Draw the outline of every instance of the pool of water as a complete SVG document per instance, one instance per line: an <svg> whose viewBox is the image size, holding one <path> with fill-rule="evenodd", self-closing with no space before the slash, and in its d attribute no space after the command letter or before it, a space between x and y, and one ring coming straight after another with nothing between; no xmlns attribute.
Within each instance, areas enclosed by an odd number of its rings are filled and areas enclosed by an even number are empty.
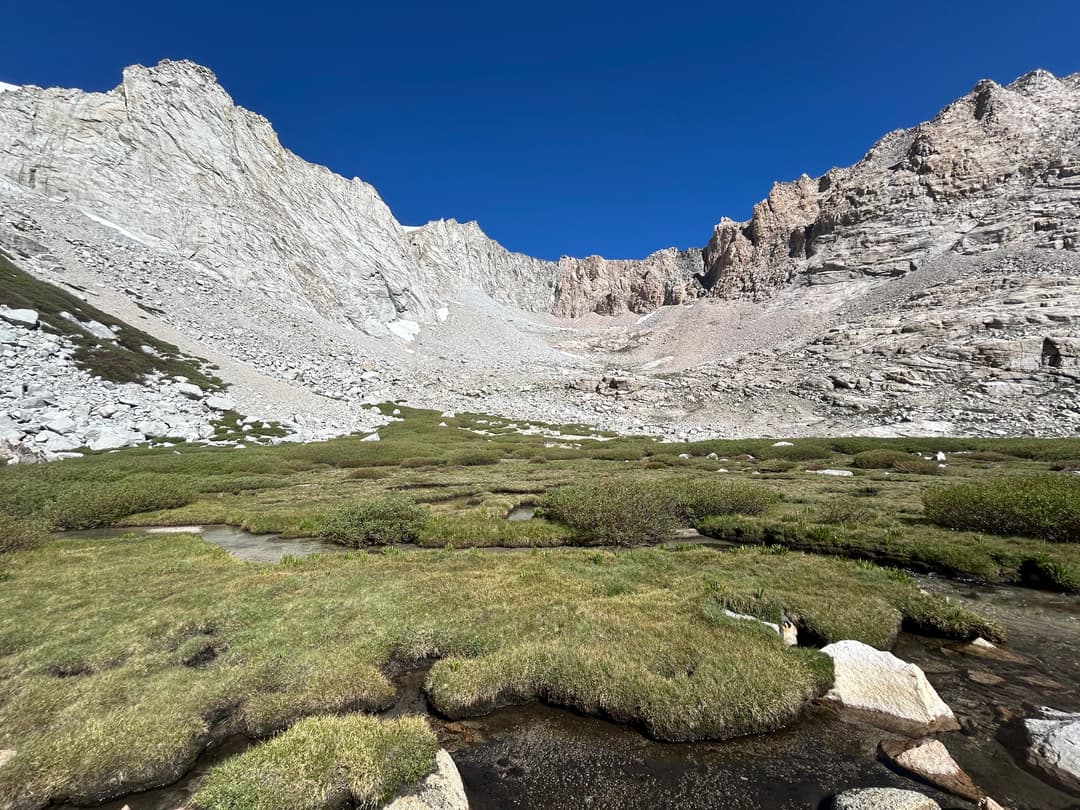
<svg viewBox="0 0 1080 810"><path fill-rule="evenodd" d="M278 534L255 534L238 527L223 525L201 526L113 528L63 532L56 536L67 538L112 538L124 535L159 536L182 533L197 534L207 541L221 547L237 558L252 562L275 563L287 556L303 557L318 553L334 553L349 551L347 547L315 538L285 538Z"/></svg>

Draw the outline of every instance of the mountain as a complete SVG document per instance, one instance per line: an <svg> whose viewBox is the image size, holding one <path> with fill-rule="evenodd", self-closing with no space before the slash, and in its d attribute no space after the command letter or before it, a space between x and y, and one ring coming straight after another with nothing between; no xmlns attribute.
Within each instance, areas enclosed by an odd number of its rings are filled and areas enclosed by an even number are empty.
<svg viewBox="0 0 1080 810"><path fill-rule="evenodd" d="M106 93L0 86L0 246L15 264L192 355L213 360L244 411L329 433L364 426L355 403L389 398L669 434L798 433L855 431L1076 432L1080 333L1080 74L1062 78L1037 70L1004 87L985 80L925 124L885 135L855 166L776 185L745 223L722 218L703 248L663 249L639 261L565 257L555 263L508 251L471 223L442 220L417 227L401 226L372 186L309 163L282 147L268 121L234 104L209 70L193 63L165 61L154 67L129 67L120 86Z"/></svg>

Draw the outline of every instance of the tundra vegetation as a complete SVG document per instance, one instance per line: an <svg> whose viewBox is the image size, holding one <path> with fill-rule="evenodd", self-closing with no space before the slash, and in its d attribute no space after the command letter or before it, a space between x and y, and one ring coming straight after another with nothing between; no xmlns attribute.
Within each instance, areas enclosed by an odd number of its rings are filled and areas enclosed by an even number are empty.
<svg viewBox="0 0 1080 810"><path fill-rule="evenodd" d="M832 683L831 660L811 647L788 648L764 625L729 618L728 610L774 621L783 610L814 644L854 638L887 649L901 626L946 637L1002 639L995 623L919 590L903 567L1065 590L1080 590L1080 546L1072 529L1080 500L1080 440L851 439L711 441L678 445L464 413L451 417L387 404L403 413L371 443L352 436L322 443L241 449L180 445L0 469L0 747L17 752L0 770L0 808L42 807L57 799L90 803L179 778L209 744L235 734L268 741L217 767L195 799L204 810L295 807L297 795L320 797L313 806L375 804L431 771L434 742L422 719L391 721L374 716L395 702L393 670L431 660L424 687L435 710L453 719L513 702L539 700L634 724L659 740L718 739L781 728ZM216 524L337 541L353 550L264 564L240 561L194 534L125 535L124 526ZM52 533L80 527L113 527L104 538ZM690 527L729 543L709 547L682 535ZM537 507L533 520L505 520L520 504ZM851 478L820 475L827 468L850 469ZM486 546L519 547L517 553L491 554Z"/></svg>

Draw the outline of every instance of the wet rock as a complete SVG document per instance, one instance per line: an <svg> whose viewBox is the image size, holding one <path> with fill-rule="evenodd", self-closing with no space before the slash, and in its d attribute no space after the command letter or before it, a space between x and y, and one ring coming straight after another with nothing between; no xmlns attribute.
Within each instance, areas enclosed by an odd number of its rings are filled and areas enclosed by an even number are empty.
<svg viewBox="0 0 1080 810"><path fill-rule="evenodd" d="M441 748L436 755L436 770L405 794L394 799L384 807L388 810L468 810L468 802L459 772L450 754Z"/></svg>
<svg viewBox="0 0 1080 810"><path fill-rule="evenodd" d="M835 680L832 688L820 701L838 711L842 718L865 722L883 729L913 736L960 729L955 715L939 696L918 666L905 662L888 652L880 651L861 642L846 640L828 645L821 650L833 658Z"/></svg>
<svg viewBox="0 0 1080 810"><path fill-rule="evenodd" d="M970 680L976 683L987 686L997 686L1005 682L1004 679L988 671L979 669L968 670L967 675Z"/></svg>
<svg viewBox="0 0 1080 810"><path fill-rule="evenodd" d="M867 788L844 791L833 798L832 810L940 810L940 804L918 792L891 788Z"/></svg>
<svg viewBox="0 0 1080 810"><path fill-rule="evenodd" d="M1040 706L1033 717L1024 720L1024 728L1028 738L1027 760L1030 764L1073 792L1080 792L1080 713L1068 713Z"/></svg>
<svg viewBox="0 0 1080 810"><path fill-rule="evenodd" d="M905 740L886 740L882 741L880 748L883 754L894 765L943 790L973 802L979 801L984 795L971 778L954 760L944 745L938 740L929 740L914 744Z"/></svg>
<svg viewBox="0 0 1080 810"><path fill-rule="evenodd" d="M980 637L969 643L959 648L960 653L1010 663L1026 664L1030 662L1028 658L996 645Z"/></svg>

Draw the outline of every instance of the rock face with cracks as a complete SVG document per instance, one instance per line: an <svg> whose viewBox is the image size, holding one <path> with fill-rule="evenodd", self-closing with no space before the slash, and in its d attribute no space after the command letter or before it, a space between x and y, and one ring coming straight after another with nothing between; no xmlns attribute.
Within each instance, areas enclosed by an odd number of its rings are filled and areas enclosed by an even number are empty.
<svg viewBox="0 0 1080 810"><path fill-rule="evenodd" d="M878 650L859 641L845 640L828 645L821 650L834 660L834 686L820 699L822 703L836 709L843 718L864 722L880 728L913 736L921 736L941 731L957 730L959 725L951 709L941 699L918 666L905 662L888 652Z"/></svg>
<svg viewBox="0 0 1080 810"><path fill-rule="evenodd" d="M1029 763L1075 793L1080 793L1080 714L1062 712L1042 706L1033 717L1024 720L1024 728L1028 737L1028 748L1027 755Z"/></svg>
<svg viewBox="0 0 1080 810"><path fill-rule="evenodd" d="M297 425L297 434L324 435L371 428L358 405L386 400L684 438L747 435L1074 435L1080 427L1080 216L1080 75L1059 78L1038 70L1006 86L984 81L925 124L886 135L854 166L777 185L744 222L721 220L705 248L667 249L633 260L564 257L555 262L508 251L471 223L442 220L415 228L399 224L371 186L306 162L282 147L266 119L236 106L209 70L185 61L126 69L121 85L106 93L15 86L0 91L0 246L23 270L103 300L104 310L219 365L240 413ZM573 379L632 381L625 388L568 386Z"/></svg>

